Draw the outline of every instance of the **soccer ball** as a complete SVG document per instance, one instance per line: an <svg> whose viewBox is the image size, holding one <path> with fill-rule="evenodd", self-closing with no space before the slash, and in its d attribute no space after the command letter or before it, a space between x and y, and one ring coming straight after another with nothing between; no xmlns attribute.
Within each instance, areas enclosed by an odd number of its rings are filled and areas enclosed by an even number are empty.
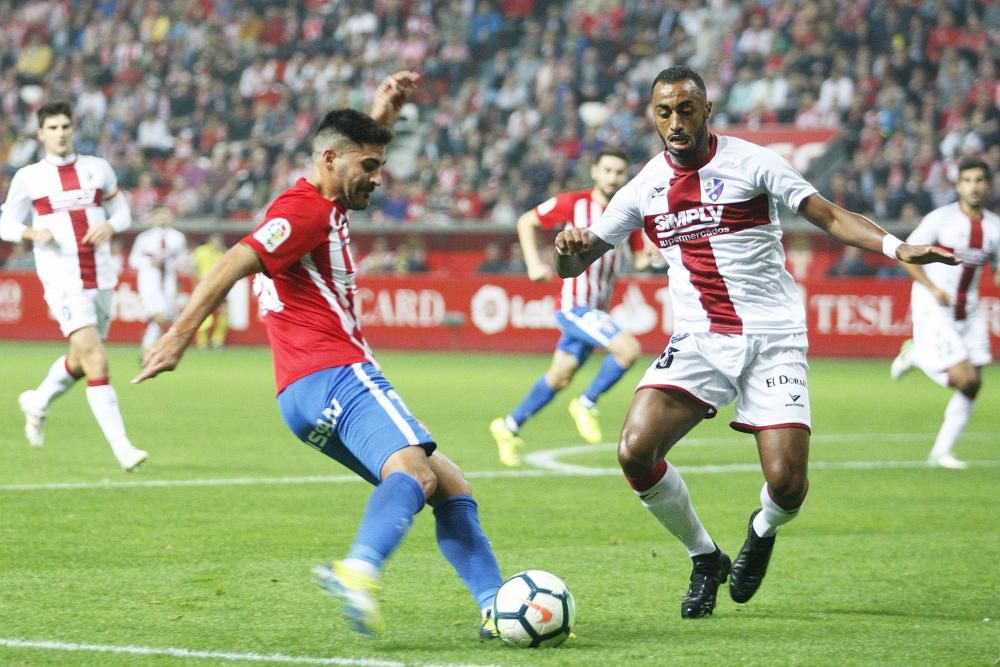
<svg viewBox="0 0 1000 667"><path fill-rule="evenodd" d="M563 643L570 634L575 619L575 603L567 585L558 577L542 570L529 570L515 574L504 582L497 593L493 608L493 616L501 639L508 644L525 648L553 647Z"/></svg>

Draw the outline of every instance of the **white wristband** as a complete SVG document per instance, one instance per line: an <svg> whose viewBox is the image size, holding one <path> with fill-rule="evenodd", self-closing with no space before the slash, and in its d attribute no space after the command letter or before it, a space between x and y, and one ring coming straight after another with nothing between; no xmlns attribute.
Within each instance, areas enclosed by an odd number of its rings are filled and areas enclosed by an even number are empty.
<svg viewBox="0 0 1000 667"><path fill-rule="evenodd" d="M882 240L882 251L884 255L893 259L898 259L896 255L897 250L904 242L898 238L891 234L886 234Z"/></svg>

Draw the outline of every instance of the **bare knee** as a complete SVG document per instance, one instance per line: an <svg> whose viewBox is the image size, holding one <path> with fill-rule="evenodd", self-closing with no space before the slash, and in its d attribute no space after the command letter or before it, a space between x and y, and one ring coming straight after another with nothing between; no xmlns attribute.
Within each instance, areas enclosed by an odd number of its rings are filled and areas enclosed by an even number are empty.
<svg viewBox="0 0 1000 667"><path fill-rule="evenodd" d="M625 476L635 478L641 477L647 474L655 467L659 460L655 447L650 447L645 436L640 430L633 428L626 424L622 432L617 450L618 462Z"/></svg>
<svg viewBox="0 0 1000 667"><path fill-rule="evenodd" d="M981 387L981 381L975 375L968 377L962 377L954 384L954 388L967 397L974 400L976 398Z"/></svg>
<svg viewBox="0 0 1000 667"><path fill-rule="evenodd" d="M768 492L772 499L777 505L786 510L793 510L801 506L807 495L809 484L806 471L787 467L771 471L766 475Z"/></svg>
<svg viewBox="0 0 1000 667"><path fill-rule="evenodd" d="M621 339L616 338L613 342L613 346L609 347L609 350L616 361L621 367L628 369L634 364L641 354L641 346L639 342L634 336L619 334Z"/></svg>

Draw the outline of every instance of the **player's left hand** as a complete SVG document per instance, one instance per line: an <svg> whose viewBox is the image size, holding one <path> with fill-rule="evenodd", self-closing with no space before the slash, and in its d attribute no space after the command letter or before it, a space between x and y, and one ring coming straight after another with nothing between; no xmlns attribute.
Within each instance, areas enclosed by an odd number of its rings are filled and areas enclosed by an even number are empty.
<svg viewBox="0 0 1000 667"><path fill-rule="evenodd" d="M915 264L919 264L942 263L952 265L957 265L961 262L954 253L939 247L931 245L913 245L904 243L898 247L896 254L897 258L904 262Z"/></svg>
<svg viewBox="0 0 1000 667"><path fill-rule="evenodd" d="M403 105L416 88L421 76L416 72L408 70L402 70L394 73L385 78L376 90L373 104L372 117L384 125L393 125Z"/></svg>
<svg viewBox="0 0 1000 667"><path fill-rule="evenodd" d="M186 342L176 335L171 329L164 334L143 354L142 365L142 371L132 379L131 383L136 384L165 372L173 371L178 365L187 346Z"/></svg>
<svg viewBox="0 0 1000 667"><path fill-rule="evenodd" d="M110 240L114 233L113 227L108 223L103 224L89 229L85 234L81 240L83 243L87 243L96 246L106 243Z"/></svg>

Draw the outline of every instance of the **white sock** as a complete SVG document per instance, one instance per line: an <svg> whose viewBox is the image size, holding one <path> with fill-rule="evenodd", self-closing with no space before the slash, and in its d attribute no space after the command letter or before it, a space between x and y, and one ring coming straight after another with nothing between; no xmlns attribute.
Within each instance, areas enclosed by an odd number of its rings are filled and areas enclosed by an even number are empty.
<svg viewBox="0 0 1000 667"><path fill-rule="evenodd" d="M162 332L162 327L154 321L151 320L148 324L141 341L141 350L144 352L152 346L159 338Z"/></svg>
<svg viewBox="0 0 1000 667"><path fill-rule="evenodd" d="M519 431L519 427L518 425L511 415L508 414L504 420L505 424L510 431L516 435Z"/></svg>
<svg viewBox="0 0 1000 667"><path fill-rule="evenodd" d="M370 562L354 558L345 558L342 562L345 567L359 572L377 580L380 576L380 569Z"/></svg>
<svg viewBox="0 0 1000 667"><path fill-rule="evenodd" d="M753 522L754 532L760 537L769 537L774 535L780 526L790 521L796 517L801 507L791 511L786 510L777 505L770 496L765 482L760 493L760 499L762 511L757 514Z"/></svg>
<svg viewBox="0 0 1000 667"><path fill-rule="evenodd" d="M929 457L935 459L951 453L958 438L964 429L970 417L975 401L957 390L948 403L944 413L944 418Z"/></svg>
<svg viewBox="0 0 1000 667"><path fill-rule="evenodd" d="M52 364L46 376L35 391L35 398L39 412L45 413L51 402L66 392L79 378L70 374L66 367L66 355L62 355Z"/></svg>
<svg viewBox="0 0 1000 667"><path fill-rule="evenodd" d="M111 447L116 457L121 460L122 456L130 452L134 447L128 439L120 411L116 391L105 380L103 384L88 386L86 392L87 399L93 413L104 435Z"/></svg>
<svg viewBox="0 0 1000 667"><path fill-rule="evenodd" d="M689 493L685 483L674 466L668 465L666 472L662 478L651 487L642 492L636 491L645 508L672 534L683 543L690 556L706 554L714 552L716 547L700 520L690 500Z"/></svg>
<svg viewBox="0 0 1000 667"><path fill-rule="evenodd" d="M583 407L590 409L595 407L596 403L585 396L581 395L578 400Z"/></svg>

